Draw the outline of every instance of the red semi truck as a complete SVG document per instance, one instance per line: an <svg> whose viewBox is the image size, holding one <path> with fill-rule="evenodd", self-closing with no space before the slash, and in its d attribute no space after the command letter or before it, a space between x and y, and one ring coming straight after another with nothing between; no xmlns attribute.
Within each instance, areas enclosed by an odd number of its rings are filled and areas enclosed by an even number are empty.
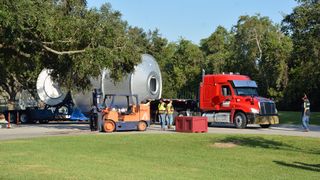
<svg viewBox="0 0 320 180"><path fill-rule="evenodd" d="M213 74L203 75L202 81L199 88L199 96L198 100L190 99L172 99L174 108L176 112L173 116L186 116L199 115L207 117L209 125L219 125L227 126L231 125L240 128L245 128L249 124L258 124L263 128L267 128L273 124L279 124L279 120L275 102L267 98L260 97L257 92L257 86L256 82L251 80L248 76L229 73L231 74ZM151 115L153 122L157 121L157 108L159 101L157 100L151 102ZM162 99L167 102L171 99Z"/></svg>
<svg viewBox="0 0 320 180"><path fill-rule="evenodd" d="M236 74L217 74L213 75L204 75L202 82L200 85L200 97L199 99L201 115L208 117L208 122L212 124L234 124L238 128L245 128L247 124L259 124L263 128L268 128L272 124L279 124L279 119L275 103L271 100L263 97L259 97L257 91L257 85L255 81L253 81L247 76Z"/></svg>

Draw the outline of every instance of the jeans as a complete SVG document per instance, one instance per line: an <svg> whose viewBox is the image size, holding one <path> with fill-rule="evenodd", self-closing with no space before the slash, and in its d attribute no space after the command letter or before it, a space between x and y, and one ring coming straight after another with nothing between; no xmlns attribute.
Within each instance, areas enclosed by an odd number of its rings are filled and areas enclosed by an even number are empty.
<svg viewBox="0 0 320 180"><path fill-rule="evenodd" d="M159 118L161 126L161 128L165 128L166 122L166 116L165 118L166 114L162 113L164 114L159 114Z"/></svg>
<svg viewBox="0 0 320 180"><path fill-rule="evenodd" d="M173 114L167 114L168 125L172 126L173 122Z"/></svg>
<svg viewBox="0 0 320 180"><path fill-rule="evenodd" d="M302 123L303 127L305 130L309 130L309 116L304 115L302 118Z"/></svg>

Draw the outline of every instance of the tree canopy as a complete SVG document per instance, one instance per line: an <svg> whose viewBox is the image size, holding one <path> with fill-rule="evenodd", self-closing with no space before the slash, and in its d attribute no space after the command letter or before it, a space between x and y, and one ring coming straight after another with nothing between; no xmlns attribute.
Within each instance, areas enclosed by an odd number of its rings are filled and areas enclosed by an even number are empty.
<svg viewBox="0 0 320 180"><path fill-rule="evenodd" d="M286 104L285 108L289 109L291 108L298 109L303 93L309 94L313 108L319 111L320 99L319 101L320 96L319 92L320 82L320 20L320 0L300 0L300 5L294 8L293 12L285 17L283 21L283 31L292 39L293 45L293 49L291 52L291 57L288 63L290 73L289 76L289 84L286 90Z"/></svg>
<svg viewBox="0 0 320 180"><path fill-rule="evenodd" d="M11 99L14 98L16 92L24 88L30 88L35 87L35 81L40 70L44 68L53 69L52 76L63 86L69 89L79 89L88 87L90 77L99 75L102 68L109 68L112 78L119 79L124 73L132 72L133 68L140 60L141 48L135 44L134 37L129 32L129 27L126 22L121 19L121 13L117 11L112 10L110 4L104 4L98 9L90 9L86 8L86 2L78 0L27 0L23 1L13 0L5 0L1 2L0 11L0 59L1 71L0 82L2 89L8 93Z"/></svg>
<svg viewBox="0 0 320 180"><path fill-rule="evenodd" d="M296 110L300 108L301 97L303 93L307 93L311 98L312 107L320 107L320 95L318 91L320 82L320 0L296 0L299 4L292 12L284 17L282 24L275 24L269 18L258 14L251 16L240 16L231 29L218 26L209 37L202 39L199 45L195 44L187 39L181 39L176 42L169 42L166 38L162 37L158 29L146 32L143 28L129 26L127 22L122 20L121 13L112 9L110 4L104 4L98 9L87 9L85 0L1 0L0 5L0 82L1 90L7 93L12 101L16 93L24 89L34 89L37 76L43 68L53 69L52 76L63 86L69 89L80 89L89 87L89 77L98 76L102 68L108 68L115 80L120 79L125 74L133 71L135 65L139 63L141 53L148 53L154 56L158 62L161 69L163 80L163 97L170 98L196 98L203 68L209 73L236 72L247 75L258 82L260 95L272 98L276 101L281 109Z"/></svg>
<svg viewBox="0 0 320 180"><path fill-rule="evenodd" d="M272 21L267 17L262 17L259 15L255 16L241 16L238 21L237 25L233 27L234 40L232 44L232 56L228 65L230 70L238 72L248 75L255 80L258 81L260 94L264 96L272 97L277 99L283 96L282 92L285 88L288 82L287 71L288 71L287 64L288 58L290 57L291 47L291 40L281 32L279 26L272 23Z"/></svg>

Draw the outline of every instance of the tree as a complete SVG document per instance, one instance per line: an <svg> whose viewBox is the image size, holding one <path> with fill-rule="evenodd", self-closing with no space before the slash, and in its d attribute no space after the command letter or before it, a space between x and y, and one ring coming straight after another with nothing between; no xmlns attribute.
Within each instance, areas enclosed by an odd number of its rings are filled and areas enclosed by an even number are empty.
<svg viewBox="0 0 320 180"><path fill-rule="evenodd" d="M146 53L148 52L147 47L148 49L149 43L148 35L142 28L136 27L129 27L129 29L128 33L131 38L136 46L138 47L140 52Z"/></svg>
<svg viewBox="0 0 320 180"><path fill-rule="evenodd" d="M170 74L170 70L172 67L172 60L175 50L175 44L173 43L169 43L167 39L162 37L158 29L154 29L156 30L150 31L147 34L147 38L148 44L146 48L147 49L146 53L153 55L157 61L159 65L161 71L163 88L162 91L162 96L165 97L169 98L176 97L176 90L171 89L174 85L174 84L173 80Z"/></svg>
<svg viewBox="0 0 320 180"><path fill-rule="evenodd" d="M112 10L110 4L103 4L100 9L90 9L86 8L86 1L76 0L35 0L15 1L3 0L0 6L0 59L1 71L0 84L3 90L7 92L11 100L15 99L15 94L22 89L27 89L35 87L36 78L39 72L43 68L53 69L52 76L58 81L60 85L69 89L77 89L88 88L90 84L89 79L91 77L98 76L102 68L108 68L111 73L111 77L115 79L119 79L125 74L133 71L134 66L140 61L140 55L143 49L134 43L136 42L135 36L132 35L126 22L122 20L120 12Z"/></svg>
<svg viewBox="0 0 320 180"><path fill-rule="evenodd" d="M200 80L201 73L201 69L204 63L203 55L201 51L197 45L195 45L190 41L182 39L177 43L171 42L169 44L167 39L162 37L157 29L153 31L149 31L147 36L148 44L146 48L147 50L146 52L154 56L159 64L161 71L163 83L163 97L170 98L194 98L197 94L198 89Z"/></svg>
<svg viewBox="0 0 320 180"><path fill-rule="evenodd" d="M289 77L290 79L285 98L287 104L286 108L290 107L296 110L300 108L302 93L307 93L310 97L313 109L319 110L320 101L319 89L320 81L320 42L320 0L299 0L299 6L295 7L292 13L286 16L283 21L283 30L286 34L290 35L293 42L293 50L291 54L291 58L288 64L290 72Z"/></svg>
<svg viewBox="0 0 320 180"><path fill-rule="evenodd" d="M168 75L171 79L171 83L168 88L170 88L172 92L173 97L190 98L195 98L198 94L199 84L201 80L201 70L203 66L204 62L204 57L202 52L198 46L194 44L190 41L182 39L175 45L171 45L175 50L171 59L166 66Z"/></svg>
<svg viewBox="0 0 320 180"><path fill-rule="evenodd" d="M152 55L157 59L158 63L161 68L164 68L165 64L169 59L168 60L168 55L166 52L167 47L168 45L168 41L167 39L162 37L158 29L153 30L155 31L149 31L147 35L147 39L148 43L147 48L147 53ZM170 55L169 56L170 58Z"/></svg>
<svg viewBox="0 0 320 180"><path fill-rule="evenodd" d="M281 32L279 26L273 24L268 17L262 17L259 15L254 16L241 16L233 29L234 39L231 46L233 50L230 60L227 64L229 70L235 72L248 75L258 82L260 94L263 96L267 96L275 98L276 100L280 100L283 95L283 91L286 87L288 82L288 71L287 64L292 47L290 39Z"/></svg>
<svg viewBox="0 0 320 180"><path fill-rule="evenodd" d="M200 47L203 53L205 54L206 58L206 65L205 70L212 73L220 73L226 70L226 63L230 57L231 53L230 47L231 45L233 36L223 27L222 26L218 26L214 32L207 38L201 40L201 45Z"/></svg>

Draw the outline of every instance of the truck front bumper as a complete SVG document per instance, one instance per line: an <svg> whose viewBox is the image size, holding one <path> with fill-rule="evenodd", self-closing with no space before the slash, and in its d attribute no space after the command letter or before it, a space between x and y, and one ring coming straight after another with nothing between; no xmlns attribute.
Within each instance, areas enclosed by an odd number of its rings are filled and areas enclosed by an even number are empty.
<svg viewBox="0 0 320 180"><path fill-rule="evenodd" d="M250 113L247 114L248 124L279 124L279 119L278 115L262 115Z"/></svg>

